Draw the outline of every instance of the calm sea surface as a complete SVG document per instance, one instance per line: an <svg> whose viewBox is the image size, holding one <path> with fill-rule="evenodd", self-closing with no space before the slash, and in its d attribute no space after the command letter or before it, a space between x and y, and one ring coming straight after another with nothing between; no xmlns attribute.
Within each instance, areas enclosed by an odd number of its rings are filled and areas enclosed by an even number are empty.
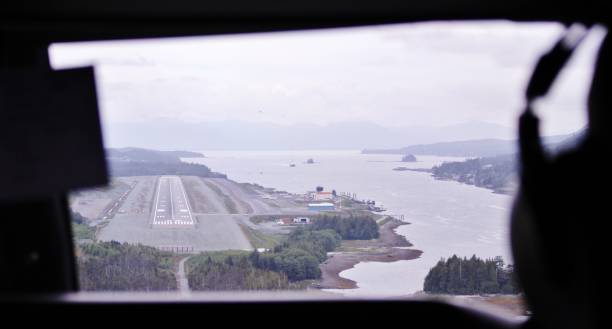
<svg viewBox="0 0 612 329"><path fill-rule="evenodd" d="M455 254L469 257L474 254L480 257L502 256L504 260L511 261L509 245L509 211L512 200L510 196L495 194L488 190L455 182L434 180L428 173L405 171L392 171L394 167L428 168L446 161L458 161L463 159L428 156L417 156L418 163L401 163L399 155L364 155L357 151L203 151L207 158L185 160L205 164L215 171L226 173L230 179L240 182L250 182L294 193L303 193L321 186L331 191L356 193L357 198L374 200L388 209L387 213L402 215L410 225L401 226L397 231L424 253L419 259L389 263L365 262L345 271L340 275L357 282L359 288L341 291L345 294L388 296L405 295L422 290L424 279L428 271L440 259ZM314 159L315 164L305 164L308 158Z"/></svg>

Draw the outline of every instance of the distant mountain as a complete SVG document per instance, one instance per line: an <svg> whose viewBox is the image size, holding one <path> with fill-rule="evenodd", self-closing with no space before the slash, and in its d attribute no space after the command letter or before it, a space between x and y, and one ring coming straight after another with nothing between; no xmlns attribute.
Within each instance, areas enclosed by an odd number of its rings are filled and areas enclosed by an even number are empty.
<svg viewBox="0 0 612 329"><path fill-rule="evenodd" d="M518 143L517 140L487 139L481 139L477 140L471 140L413 145L396 149L363 149L362 154L398 154L403 155L408 154L444 156L467 157L489 157L501 155L513 154L517 152ZM563 135L559 136L552 136L543 138L546 145L554 145L568 138L571 135Z"/></svg>
<svg viewBox="0 0 612 329"><path fill-rule="evenodd" d="M339 149L388 148L398 148L406 145L406 141L416 144L424 144L455 140L465 140L490 138L501 139L511 139L513 132L511 128L483 122L470 122L440 127L423 126L388 127L369 122L341 122L319 125L304 123L285 125L270 123L236 121L214 122L186 122L175 120L144 120L136 123L109 123L105 125L105 141L107 145L114 147L135 146L166 150L181 149L204 150L274 150Z"/></svg>
<svg viewBox="0 0 612 329"><path fill-rule="evenodd" d="M364 154L407 154L428 155L445 156L468 157L484 157L497 155L514 153L516 150L516 141L492 139L485 139L481 140L476 140L428 144L414 145L396 149L377 150L373 149L366 149L361 152Z"/></svg>

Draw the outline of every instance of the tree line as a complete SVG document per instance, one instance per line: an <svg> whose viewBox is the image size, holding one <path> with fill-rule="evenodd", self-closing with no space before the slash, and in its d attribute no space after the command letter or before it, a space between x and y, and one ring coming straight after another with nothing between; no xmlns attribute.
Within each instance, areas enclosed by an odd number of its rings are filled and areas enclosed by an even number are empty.
<svg viewBox="0 0 612 329"><path fill-rule="evenodd" d="M288 289L292 286L287 277L284 273L277 272L261 269L254 266L249 256L246 252L239 254L229 254L226 252L219 252L215 253L204 253L189 259L187 263L187 276L190 289L195 290L275 290Z"/></svg>
<svg viewBox="0 0 612 329"><path fill-rule="evenodd" d="M327 252L333 251L340 245L342 238L336 231L328 229L318 230L311 228L298 228L291 232L286 241L274 248L271 252L259 253L253 253L250 258L254 266L263 269L284 273L290 281L295 281L320 278L321 273L318 265L327 259Z"/></svg>
<svg viewBox="0 0 612 329"><path fill-rule="evenodd" d="M139 162L133 161L126 161L112 160L112 159L108 161L111 174L112 177L131 176L145 176L168 175L181 175L220 178L226 178L228 177L224 174L213 172L205 165L192 163L178 162L151 162L143 161Z"/></svg>
<svg viewBox="0 0 612 329"><path fill-rule="evenodd" d="M310 228L297 228L289 234L286 241L267 252L235 253L228 252L204 253L192 258L188 261L188 281L191 289L198 290L224 290L289 289L300 287L300 281L320 278L321 274L319 264L327 259L327 252L332 251L340 245L341 239L340 235L332 230L314 230Z"/></svg>
<svg viewBox="0 0 612 329"><path fill-rule="evenodd" d="M482 260L474 255L469 259L458 257L455 255L447 259L442 259L430 270L425 279L424 286L424 291L428 293L441 294L466 295L485 294L514 294L519 293L519 288L514 279L514 269L512 265L504 265L504 260L500 257Z"/></svg>
<svg viewBox="0 0 612 329"><path fill-rule="evenodd" d="M323 230L330 229L336 232L345 240L361 240L374 239L379 237L379 228L375 220L369 216L364 214L349 214L348 216L324 214L313 221L312 229L317 230Z"/></svg>
<svg viewBox="0 0 612 329"><path fill-rule="evenodd" d="M438 166L432 167L432 173L435 178L443 180L454 180L463 183L480 187L488 188L500 193L507 193L510 191L517 173L517 164L515 155L504 155L502 156L469 159L462 162L446 162Z"/></svg>
<svg viewBox="0 0 612 329"><path fill-rule="evenodd" d="M175 290L177 286L174 270L175 259L171 253L163 252L151 247L110 241L86 244L79 246L77 259L78 263L80 288L87 291L124 291L128 290L137 291L154 291Z"/></svg>

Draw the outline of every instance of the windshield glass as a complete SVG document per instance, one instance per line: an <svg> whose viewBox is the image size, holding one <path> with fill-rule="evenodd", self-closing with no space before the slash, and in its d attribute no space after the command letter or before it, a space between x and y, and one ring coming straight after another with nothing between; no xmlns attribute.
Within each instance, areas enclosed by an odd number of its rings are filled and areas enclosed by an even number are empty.
<svg viewBox="0 0 612 329"><path fill-rule="evenodd" d="M516 120L523 103L523 90L537 57L551 46L563 28L553 23L470 22L409 24L311 31L152 40L57 44L49 48L54 69L94 65L108 162L112 178L110 186L73 192L70 199L82 290L101 291L289 290L350 296L464 295L502 305L521 315L525 313L514 277L509 242L509 209L517 187ZM604 31L594 30L538 110L544 118L542 130L547 147L554 151L577 140L586 125L585 102L594 54Z"/></svg>

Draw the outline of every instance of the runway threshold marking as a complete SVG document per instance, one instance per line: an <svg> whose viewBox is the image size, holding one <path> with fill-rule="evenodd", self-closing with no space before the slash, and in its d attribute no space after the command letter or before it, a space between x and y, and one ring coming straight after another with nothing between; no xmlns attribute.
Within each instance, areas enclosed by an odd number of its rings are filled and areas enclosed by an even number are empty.
<svg viewBox="0 0 612 329"><path fill-rule="evenodd" d="M153 219L153 225L156 227L164 226L165 227L171 227L191 226L195 225L191 212L185 190L181 180L178 176L160 176L158 184L158 190L156 195L155 208ZM162 185L167 185L170 202L170 215L167 211L167 203L165 195L160 198L160 194L162 189ZM177 212L174 211L175 204L174 200L175 196L178 197L176 204L179 208ZM177 195L176 189L180 190L180 194Z"/></svg>

